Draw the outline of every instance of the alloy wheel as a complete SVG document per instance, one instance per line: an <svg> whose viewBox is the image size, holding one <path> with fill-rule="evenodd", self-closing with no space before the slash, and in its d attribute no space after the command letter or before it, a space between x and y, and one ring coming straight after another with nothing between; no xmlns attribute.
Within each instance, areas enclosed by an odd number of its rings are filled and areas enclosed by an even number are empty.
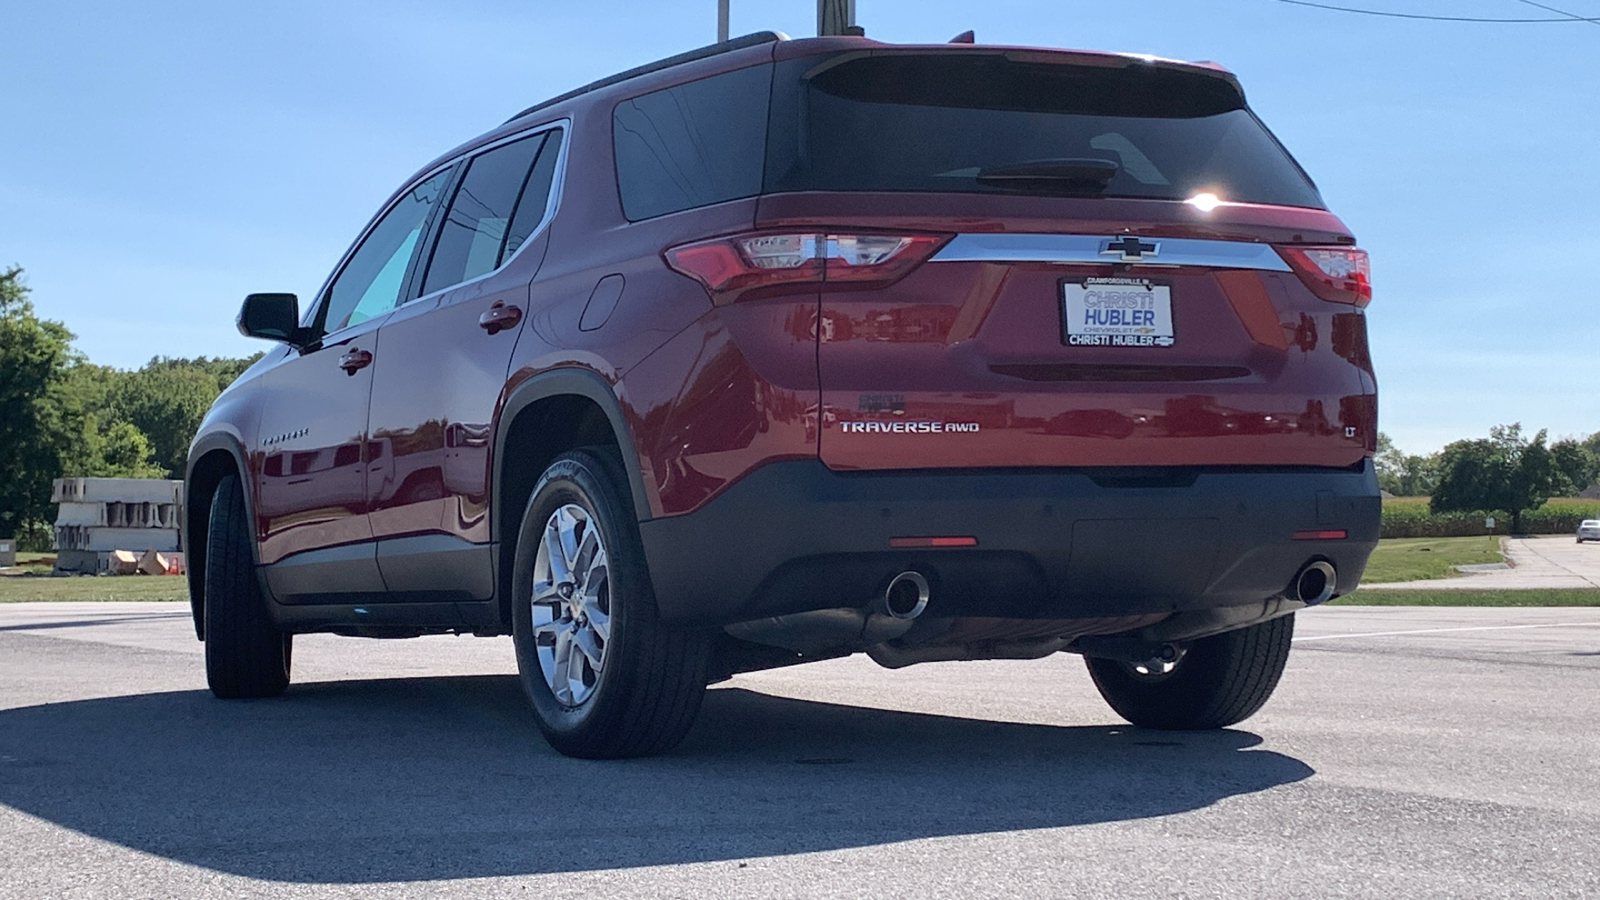
<svg viewBox="0 0 1600 900"><path fill-rule="evenodd" d="M601 678L611 634L611 607L608 552L600 528L591 513L579 505L567 504L555 509L545 524L535 559L531 605L531 624L543 677L557 701L570 709L582 706L593 694Z"/></svg>

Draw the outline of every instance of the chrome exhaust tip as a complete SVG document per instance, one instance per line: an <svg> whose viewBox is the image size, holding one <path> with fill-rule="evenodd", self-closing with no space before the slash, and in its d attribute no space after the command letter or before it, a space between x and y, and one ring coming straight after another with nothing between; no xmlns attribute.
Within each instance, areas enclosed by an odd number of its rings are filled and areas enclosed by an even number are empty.
<svg viewBox="0 0 1600 900"><path fill-rule="evenodd" d="M893 618L907 620L916 618L926 609L930 596L929 583L923 575L914 571L906 571L897 575L889 582L881 601L882 611Z"/></svg>
<svg viewBox="0 0 1600 900"><path fill-rule="evenodd" d="M1318 560L1307 564L1295 577L1293 584L1294 598L1310 606L1324 603L1332 597L1338 583L1335 568L1326 561Z"/></svg>

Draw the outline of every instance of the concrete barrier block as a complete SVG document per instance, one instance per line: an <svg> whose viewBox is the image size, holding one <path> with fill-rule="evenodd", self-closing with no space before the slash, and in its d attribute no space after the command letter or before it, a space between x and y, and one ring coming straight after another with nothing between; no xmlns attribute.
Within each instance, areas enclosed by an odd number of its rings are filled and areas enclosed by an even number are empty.
<svg viewBox="0 0 1600 900"><path fill-rule="evenodd" d="M177 480L124 478L75 477L54 479L51 499L53 503L106 502L140 502L176 504L181 502L182 482Z"/></svg>

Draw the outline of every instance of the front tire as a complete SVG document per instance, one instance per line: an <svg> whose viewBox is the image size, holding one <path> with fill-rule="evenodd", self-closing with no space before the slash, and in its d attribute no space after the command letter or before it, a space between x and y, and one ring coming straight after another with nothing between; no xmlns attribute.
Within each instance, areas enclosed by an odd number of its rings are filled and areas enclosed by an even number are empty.
<svg viewBox="0 0 1600 900"><path fill-rule="evenodd" d="M1175 666L1166 671L1147 670L1114 660L1085 658L1091 677L1105 700L1121 716L1137 726L1168 730L1201 730L1223 728L1245 720L1259 710L1271 696L1286 665L1293 635L1293 614L1192 642Z"/></svg>
<svg viewBox="0 0 1600 900"><path fill-rule="evenodd" d="M272 621L255 571L250 528L239 480L234 474L221 479L213 495L208 522L204 582L204 650L208 686L216 697L226 699L274 697L286 690L290 679L292 636L278 629Z"/></svg>
<svg viewBox="0 0 1600 900"><path fill-rule="evenodd" d="M554 460L535 487L524 512L515 553L513 575L513 632L520 677L544 736L559 753L580 758L620 758L653 755L676 745L692 725L704 696L710 641L704 633L666 628L660 623L621 464L603 451L586 449L567 452Z"/></svg>

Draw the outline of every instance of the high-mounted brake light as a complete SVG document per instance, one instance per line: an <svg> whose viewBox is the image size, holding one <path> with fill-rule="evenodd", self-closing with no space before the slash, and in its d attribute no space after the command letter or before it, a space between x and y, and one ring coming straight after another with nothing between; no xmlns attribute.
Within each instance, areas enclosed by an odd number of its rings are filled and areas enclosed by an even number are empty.
<svg viewBox="0 0 1600 900"><path fill-rule="evenodd" d="M847 284L860 287L882 286L894 282L925 261L948 240L948 235L778 233L760 233L715 239L669 248L663 254L670 267L703 283L718 305L732 302L758 289L801 283Z"/></svg>
<svg viewBox="0 0 1600 900"><path fill-rule="evenodd" d="M1324 300L1361 306L1368 305L1372 296L1368 255L1364 250L1346 247L1290 247L1279 247L1281 253L1312 292Z"/></svg>

